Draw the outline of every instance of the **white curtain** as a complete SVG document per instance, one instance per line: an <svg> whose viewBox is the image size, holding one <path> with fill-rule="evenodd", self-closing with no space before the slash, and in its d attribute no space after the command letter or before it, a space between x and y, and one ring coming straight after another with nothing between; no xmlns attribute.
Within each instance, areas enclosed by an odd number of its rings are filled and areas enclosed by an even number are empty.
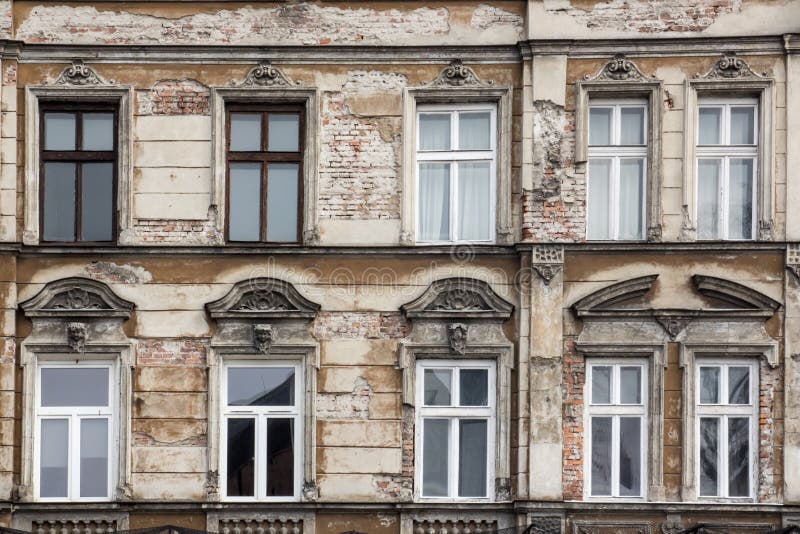
<svg viewBox="0 0 800 534"><path fill-rule="evenodd" d="M643 235L642 229L643 185L644 159L622 159L619 161L620 167L619 200L619 239L642 239Z"/></svg>
<svg viewBox="0 0 800 534"><path fill-rule="evenodd" d="M698 187L697 210L697 235L699 239L715 239L720 237L718 227L719 201L719 179L721 160L717 159L700 159L698 163Z"/></svg>
<svg viewBox="0 0 800 534"><path fill-rule="evenodd" d="M490 163L485 161L463 162L458 163L459 183L459 204L458 221L459 234L458 239L465 240L490 240L490 218L492 211L490 204L491 195L490 186Z"/></svg>
<svg viewBox="0 0 800 534"><path fill-rule="evenodd" d="M732 239L752 239L752 195L753 173L753 159L730 159L729 164L729 200L728 237Z"/></svg>
<svg viewBox="0 0 800 534"><path fill-rule="evenodd" d="M419 167L419 239L425 241L449 240L449 223L450 213L449 209L450 187L449 179L450 175L450 163L421 163Z"/></svg>
<svg viewBox="0 0 800 534"><path fill-rule="evenodd" d="M611 159L593 159L589 161L588 180L589 187L588 198L588 223L587 234L589 240L611 240L609 218L611 199L610 193Z"/></svg>
<svg viewBox="0 0 800 534"><path fill-rule="evenodd" d="M485 150L490 149L490 112L463 112L459 114L459 149L464 150Z"/></svg>

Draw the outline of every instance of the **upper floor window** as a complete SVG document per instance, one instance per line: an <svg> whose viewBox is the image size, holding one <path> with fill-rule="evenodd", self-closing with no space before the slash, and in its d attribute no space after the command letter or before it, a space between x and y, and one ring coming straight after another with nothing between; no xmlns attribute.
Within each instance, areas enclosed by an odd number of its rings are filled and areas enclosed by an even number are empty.
<svg viewBox="0 0 800 534"><path fill-rule="evenodd" d="M47 104L41 111L40 173L42 177L40 191L42 241L66 243L93 243L114 241L116 231L117 111L115 106L97 104L87 105L67 105Z"/></svg>
<svg viewBox="0 0 800 534"><path fill-rule="evenodd" d="M302 446L298 446L298 438L302 438L302 382L300 365L296 363L272 361L268 364L253 362L229 363L225 365L223 399L222 448L223 490L226 497L239 500L292 500L297 498L302 480Z"/></svg>
<svg viewBox="0 0 800 534"><path fill-rule="evenodd" d="M417 479L421 485L420 497L424 498L463 499L489 499L494 495L492 486L495 446L495 368L494 362L468 361L434 361L417 362L418 405L417 416L417 451L421 466Z"/></svg>
<svg viewBox="0 0 800 534"><path fill-rule="evenodd" d="M303 106L288 105L262 106L227 104L227 142L226 146L228 182L227 187L227 239L232 242L297 243L300 238L302 223L302 175L304 127Z"/></svg>
<svg viewBox="0 0 800 534"><path fill-rule="evenodd" d="M459 105L421 105L417 107L417 140L416 155L417 177L417 241L429 243L462 241L493 243L495 230L496 130L496 106L488 104L463 104Z"/></svg>
<svg viewBox="0 0 800 534"><path fill-rule="evenodd" d="M113 456L115 420L114 386L116 382L113 363L92 362L83 363L47 363L39 367L36 410L36 449L38 497L43 500L73 501L110 499L112 484L111 460Z"/></svg>
<svg viewBox="0 0 800 534"><path fill-rule="evenodd" d="M696 374L698 455L698 493L699 497L747 498L752 496L755 477L755 461L757 448L758 408L758 397L756 367L754 363L711 360L698 360Z"/></svg>
<svg viewBox="0 0 800 534"><path fill-rule="evenodd" d="M716 98L702 98L698 100L696 145L697 207L697 234L699 239L719 239L742 240L753 239L755 234L756 179L758 152L758 105L756 99Z"/></svg>
<svg viewBox="0 0 800 534"><path fill-rule="evenodd" d="M588 165L588 199L587 238L591 240L640 240L644 238L646 196L645 191L648 148L647 131L647 100L616 100L592 99L589 106Z"/></svg>
<svg viewBox="0 0 800 534"><path fill-rule="evenodd" d="M596 360L587 365L587 411L586 454L588 466L587 473L587 495L591 497L636 499L644 496L647 436L646 399L647 384L646 365L635 361L616 361Z"/></svg>

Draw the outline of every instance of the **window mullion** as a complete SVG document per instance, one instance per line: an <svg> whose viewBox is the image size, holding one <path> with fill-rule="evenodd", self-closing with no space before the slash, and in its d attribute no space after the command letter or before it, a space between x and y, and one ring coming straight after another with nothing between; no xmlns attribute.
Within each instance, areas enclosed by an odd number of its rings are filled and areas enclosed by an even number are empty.
<svg viewBox="0 0 800 534"><path fill-rule="evenodd" d="M448 493L449 497L457 498L459 497L458 484L459 469L458 462L460 452L459 443L459 417L450 418L450 435L451 437L449 469L449 483L450 487Z"/></svg>
<svg viewBox="0 0 800 534"><path fill-rule="evenodd" d="M458 186L459 184L457 166L457 161L453 160L450 164L450 188L449 186L450 197L449 201L450 205L449 213L450 217L450 233L449 231L450 240L454 241L458 240L460 230L457 226L458 214Z"/></svg>

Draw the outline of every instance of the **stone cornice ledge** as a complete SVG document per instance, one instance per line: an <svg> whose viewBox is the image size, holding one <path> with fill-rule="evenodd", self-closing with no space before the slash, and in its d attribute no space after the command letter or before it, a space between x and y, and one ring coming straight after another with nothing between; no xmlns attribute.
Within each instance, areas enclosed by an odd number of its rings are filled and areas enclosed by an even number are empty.
<svg viewBox="0 0 800 534"><path fill-rule="evenodd" d="M581 39L534 39L520 42L520 52L525 59L533 55L567 55L574 57L606 58L620 52L634 57L655 56L701 56L718 54L720 50L735 49L743 55L783 53L789 46L789 41L793 41L797 46L798 35L788 41L783 35L767 36L697 37L681 38L677 37L659 38Z"/></svg>

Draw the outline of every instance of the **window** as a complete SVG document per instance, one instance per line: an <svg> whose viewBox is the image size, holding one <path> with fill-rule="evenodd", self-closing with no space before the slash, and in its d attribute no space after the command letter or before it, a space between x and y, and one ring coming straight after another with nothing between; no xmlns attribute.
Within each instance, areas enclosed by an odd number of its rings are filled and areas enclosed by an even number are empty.
<svg viewBox="0 0 800 534"><path fill-rule="evenodd" d="M588 364L586 388L587 408L586 451L587 465L587 494L592 497L634 499L643 497L645 484L647 439L646 398L647 384L646 364L635 361L615 362L603 360L598 360Z"/></svg>
<svg viewBox="0 0 800 534"><path fill-rule="evenodd" d="M238 364L225 364L223 399L222 444L223 492L227 498L241 500L293 500L298 497L302 478L301 447L296 446L298 437L302 438L301 405L302 383L300 365L288 362L271 362L267 365L251 362Z"/></svg>
<svg viewBox="0 0 800 534"><path fill-rule="evenodd" d="M697 191L697 234L699 239L718 239L745 240L754 238L756 218L754 211L756 203L756 182L758 150L758 107L756 99L723 99L701 98L698 102L696 161Z"/></svg>
<svg viewBox="0 0 800 534"><path fill-rule="evenodd" d="M588 163L588 213L587 238L591 240L639 240L644 238L645 188L648 150L647 143L647 100L610 100L592 99L589 108Z"/></svg>
<svg viewBox="0 0 800 534"><path fill-rule="evenodd" d="M422 484L420 494L422 498L465 499L490 499L493 495L493 479L495 424L495 363L474 361L466 362L426 361L417 363L418 401L417 446L421 467L416 478Z"/></svg>
<svg viewBox="0 0 800 534"><path fill-rule="evenodd" d="M496 139L496 107L488 104L465 104L460 106L426 105L417 107L416 163L417 173L417 240L421 242L451 242L455 241L494 242L495 212Z"/></svg>
<svg viewBox="0 0 800 534"><path fill-rule="evenodd" d="M116 107L111 105L67 105L47 104L41 111L40 173L42 181L40 191L42 241L65 243L93 243L114 241L116 232L117 116Z"/></svg>
<svg viewBox="0 0 800 534"><path fill-rule="evenodd" d="M227 109L227 220L227 239L232 242L297 243L300 238L302 219L302 176L304 125L303 107L290 105L280 106L261 106L228 104Z"/></svg>
<svg viewBox="0 0 800 534"><path fill-rule="evenodd" d="M37 478L38 497L43 500L102 500L111 498L112 479L111 464L115 427L114 410L114 365L92 362L73 364L45 364L39 367L36 412Z"/></svg>
<svg viewBox="0 0 800 534"><path fill-rule="evenodd" d="M758 397L756 367L754 363L734 363L711 360L698 360L696 367L697 387L696 431L698 436L698 493L699 497L747 498L752 496L755 474L754 462L756 451Z"/></svg>

